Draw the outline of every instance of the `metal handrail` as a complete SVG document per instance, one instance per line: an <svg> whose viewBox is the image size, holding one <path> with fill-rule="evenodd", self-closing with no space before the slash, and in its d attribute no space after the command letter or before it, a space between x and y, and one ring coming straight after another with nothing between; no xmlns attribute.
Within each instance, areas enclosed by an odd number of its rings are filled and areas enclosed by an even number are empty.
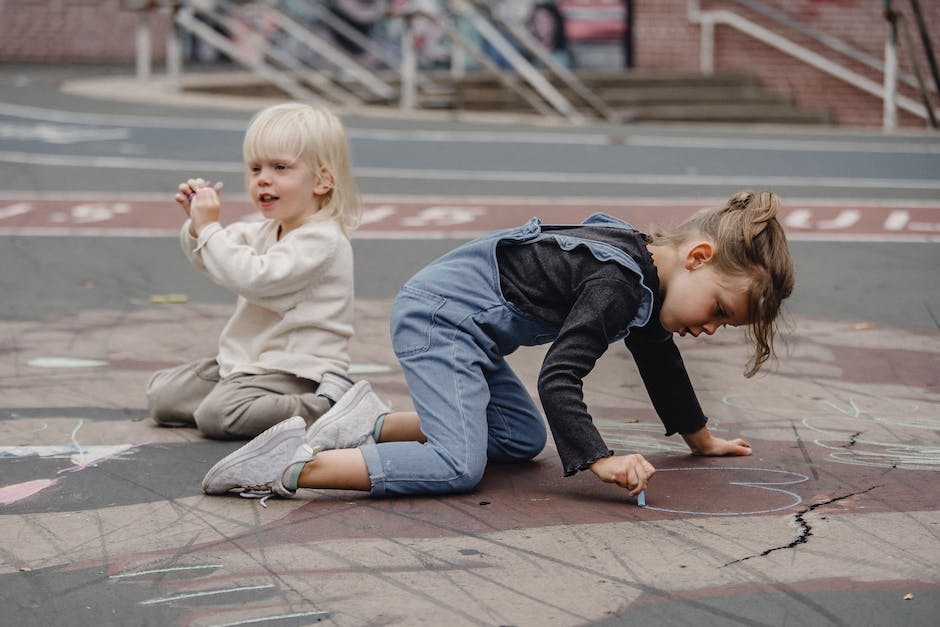
<svg viewBox="0 0 940 627"><path fill-rule="evenodd" d="M395 89L384 81L380 77L347 54L323 38L315 34L291 18L279 11L270 8L270 16L277 26L341 69L375 95L383 100L392 100L395 95Z"/></svg>
<svg viewBox="0 0 940 627"><path fill-rule="evenodd" d="M303 85L298 77L328 94L333 99L347 106L362 105L362 99L348 90L345 86L300 61L263 38L255 54L243 51L229 39L213 30L208 24L216 24L230 31L236 25L233 16L239 7L230 0L185 0L174 13L174 21L268 81L274 84L296 99L322 103L324 99ZM374 96L386 101L395 98L396 90L349 55L272 6L266 5L263 13L278 29L343 71L344 75L361 85ZM273 61L290 72L282 71L265 60ZM202 21L195 18L197 11Z"/></svg>
<svg viewBox="0 0 940 627"><path fill-rule="evenodd" d="M472 3L465 0L451 0L449 5L456 14L464 18L476 31L479 35L489 43L536 92L557 111L573 123L584 123L584 117L533 65L526 60L496 27L476 10Z"/></svg>
<svg viewBox="0 0 940 627"><path fill-rule="evenodd" d="M525 29L513 23L503 19L490 10L483 0L470 0L477 8L511 35L527 52L536 57L543 66L573 91L589 106L604 119L613 120L615 116L605 102L592 91L572 72L554 59L549 51L533 36Z"/></svg>
<svg viewBox="0 0 940 627"><path fill-rule="evenodd" d="M886 11L886 18L892 23L892 27L896 29L896 24L901 24L900 32L902 33L912 68L916 77L918 85L930 123L933 128L938 128L938 121L929 97L929 90L921 72L920 64L917 58L916 50L907 20L904 18L903 14L890 9L890 4L889 2Z"/></svg>
<svg viewBox="0 0 940 627"><path fill-rule="evenodd" d="M449 0L449 8L504 57L515 72L503 70L460 31L439 13L418 8L406 8L392 17L403 18L405 25L401 58L394 58L357 33L347 28L339 32L348 34L366 50L384 53L381 58L390 68L401 73L401 88L397 90L350 55L276 8L275 3L264 3L264 18L280 32L285 33L381 100L388 101L398 95L404 109L415 107L417 85L424 87L432 84L427 77L418 74L416 58L409 42L410 21L419 16L429 20L452 42L457 50L470 56L505 87L518 95L539 114L547 116L559 114L572 123L583 123L585 118L566 97L519 52L517 45L527 50L604 118L610 119L611 114L606 105L566 68L561 67L539 43L513 25L500 23L505 32L499 30L467 0ZM297 99L323 103L327 98L349 106L360 106L363 100L344 85L273 43L261 32L256 48L246 51L215 30L215 26L231 32L239 25L234 18L240 6L230 0L182 0L174 11L174 22L216 48L238 63ZM336 15L327 15L325 8L311 4L314 16L324 23L342 28ZM176 67L172 81L178 83L179 59L168 59L168 67ZM511 33L515 44L507 38L506 32Z"/></svg>
<svg viewBox="0 0 940 627"><path fill-rule="evenodd" d="M304 87L289 74L282 72L254 55L246 53L235 45L227 38L216 32L204 22L195 19L195 10L193 6L185 5L178 8L174 14L174 21L241 64L255 71L296 99L320 103L324 102L318 95Z"/></svg>
<svg viewBox="0 0 940 627"><path fill-rule="evenodd" d="M883 60L868 53L832 35L820 31L796 20L785 13L758 0L733 0L734 2L779 24L798 32L824 46L872 69L882 73L885 71L885 64ZM912 87L918 87L917 79L911 73L899 72L897 78Z"/></svg>
<svg viewBox="0 0 940 627"><path fill-rule="evenodd" d="M701 53L701 69L704 74L712 74L714 69L714 26L720 23L731 27L780 51L804 62L828 74L880 99L884 99L888 96L885 87L823 56L731 11L723 10L701 10L698 0L687 0L687 16L691 22L700 24L702 28ZM929 117L925 106L906 96L896 95L895 102L898 107L926 120Z"/></svg>
<svg viewBox="0 0 940 627"><path fill-rule="evenodd" d="M494 75L501 84L521 97L541 115L553 115L552 109L541 99L519 82L516 76L502 70L491 60L483 54L456 28L440 15L418 8L407 8L396 15L406 20L406 33L409 29L408 22L420 16L429 20L437 26L446 37L462 50L472 56L474 60L490 73ZM407 36L402 39L402 45L407 49L403 55L402 76L402 107L407 109L414 105L414 82L410 77L416 74L416 57L407 51L409 44Z"/></svg>
<svg viewBox="0 0 940 627"><path fill-rule="evenodd" d="M316 18L325 24L331 29L354 43L363 50L368 52L385 64L389 69L398 70L401 65L401 59L390 54L388 50L375 43L375 41L349 25L347 21L337 15L328 7L319 2L314 1L305 4Z"/></svg>

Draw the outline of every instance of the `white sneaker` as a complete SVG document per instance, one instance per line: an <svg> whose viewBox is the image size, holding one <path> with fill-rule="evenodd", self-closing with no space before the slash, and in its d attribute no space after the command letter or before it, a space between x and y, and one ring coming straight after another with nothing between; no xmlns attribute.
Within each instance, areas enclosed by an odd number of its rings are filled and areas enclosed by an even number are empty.
<svg viewBox="0 0 940 627"><path fill-rule="evenodd" d="M315 394L327 398L331 404L335 404L354 384L352 380L345 376L339 373L330 371L323 374L317 388Z"/></svg>
<svg viewBox="0 0 940 627"><path fill-rule="evenodd" d="M352 386L331 409L320 417L308 428L304 439L315 453L325 450L354 448L370 440L379 417L390 412L390 408L381 401L373 391L368 381L359 381Z"/></svg>
<svg viewBox="0 0 940 627"><path fill-rule="evenodd" d="M264 497L276 494L289 499L297 491L285 487L282 482L283 473L291 464L312 460L315 454L304 441L306 422L301 416L294 416L271 427L215 464L202 480L203 491L210 495L236 492L247 497Z"/></svg>

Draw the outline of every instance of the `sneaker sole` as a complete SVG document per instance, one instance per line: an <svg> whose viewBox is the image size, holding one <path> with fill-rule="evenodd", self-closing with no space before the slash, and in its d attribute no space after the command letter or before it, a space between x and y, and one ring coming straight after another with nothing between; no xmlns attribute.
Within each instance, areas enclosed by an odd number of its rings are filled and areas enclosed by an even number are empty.
<svg viewBox="0 0 940 627"><path fill-rule="evenodd" d="M262 454L268 453L290 439L299 436L302 441L306 425L302 418L298 422L292 418L281 422L265 431L250 442L223 458L210 469L203 479L202 486L204 494L225 494L236 488L229 488L224 490L210 491L209 486L216 477L249 456L253 457ZM244 450L251 446L249 451Z"/></svg>

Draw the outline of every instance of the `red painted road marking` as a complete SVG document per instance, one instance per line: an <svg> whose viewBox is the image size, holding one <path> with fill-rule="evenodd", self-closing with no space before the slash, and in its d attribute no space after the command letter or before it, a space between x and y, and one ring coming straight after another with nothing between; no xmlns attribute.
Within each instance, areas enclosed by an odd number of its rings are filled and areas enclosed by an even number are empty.
<svg viewBox="0 0 940 627"><path fill-rule="evenodd" d="M720 200L709 202L663 199L601 199L497 198L366 196L362 225L357 233L358 237L464 237L517 225L536 215L546 222L575 223L600 210L625 219L643 229L652 224L667 225L678 223L700 208L720 204ZM170 200L152 195L106 197L92 194L72 194L33 196L22 194L0 195L0 234L30 236L53 235L91 236L112 235L146 236L175 234L183 220L182 211ZM872 239L926 241L940 241L940 202L905 201L799 201L786 202L781 218L793 239ZM226 199L223 220L255 219L260 216L244 196Z"/></svg>

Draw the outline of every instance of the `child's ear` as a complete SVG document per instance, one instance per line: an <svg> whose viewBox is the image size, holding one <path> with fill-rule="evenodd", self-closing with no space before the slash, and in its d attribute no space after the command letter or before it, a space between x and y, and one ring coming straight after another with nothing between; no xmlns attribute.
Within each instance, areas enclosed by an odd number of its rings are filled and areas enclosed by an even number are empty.
<svg viewBox="0 0 940 627"><path fill-rule="evenodd" d="M334 188L334 180L333 176L326 167L321 166L318 175L318 179L313 192L318 196L322 196L328 194Z"/></svg>
<svg viewBox="0 0 940 627"><path fill-rule="evenodd" d="M689 248L686 256L684 265L687 270L694 270L710 263L714 255L714 245L706 240L695 243Z"/></svg>

